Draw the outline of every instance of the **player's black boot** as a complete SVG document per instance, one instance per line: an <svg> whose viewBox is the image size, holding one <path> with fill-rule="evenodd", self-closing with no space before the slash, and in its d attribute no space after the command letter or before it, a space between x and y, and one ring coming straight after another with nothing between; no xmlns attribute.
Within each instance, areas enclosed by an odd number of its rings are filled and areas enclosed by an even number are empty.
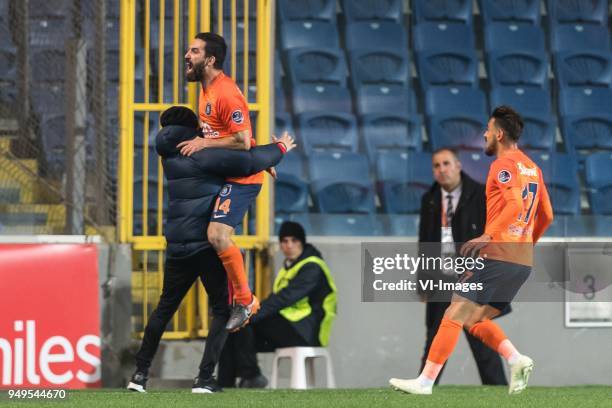
<svg viewBox="0 0 612 408"><path fill-rule="evenodd" d="M192 389L192 393L200 393L204 394L222 392L223 390L219 385L215 378L212 376L206 379L200 377L196 377L193 384Z"/></svg>
<svg viewBox="0 0 612 408"><path fill-rule="evenodd" d="M145 373L140 371L136 371L132 376L127 386L127 389L132 391L144 393L146 392L146 385L148 378Z"/></svg>
<svg viewBox="0 0 612 408"><path fill-rule="evenodd" d="M266 377L261 374L259 374L254 377L250 378L243 378L239 381L238 386L240 388L264 388L268 385L268 381Z"/></svg>

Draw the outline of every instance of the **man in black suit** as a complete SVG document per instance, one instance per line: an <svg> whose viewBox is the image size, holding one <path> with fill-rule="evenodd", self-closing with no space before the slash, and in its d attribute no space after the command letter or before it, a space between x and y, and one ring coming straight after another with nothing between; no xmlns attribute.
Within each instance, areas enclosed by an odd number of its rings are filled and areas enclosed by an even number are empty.
<svg viewBox="0 0 612 408"><path fill-rule="evenodd" d="M435 181L430 189L422 197L420 216L419 243L419 253L429 257L454 256L459 253L458 248L461 244L481 235L484 231L486 217L485 186L475 181L461 170L461 164L455 152L447 148L441 148L432 154L432 168ZM466 331L467 339L477 364L482 383L486 385L508 385L500 356ZM421 299L426 303L426 317L427 335L420 373L425 363L432 341L437 331L445 311L449 305L451 293L447 292L420 290ZM441 280L447 282L457 282L457 275L454 270L419 270L418 279L423 281L433 279L435 283Z"/></svg>

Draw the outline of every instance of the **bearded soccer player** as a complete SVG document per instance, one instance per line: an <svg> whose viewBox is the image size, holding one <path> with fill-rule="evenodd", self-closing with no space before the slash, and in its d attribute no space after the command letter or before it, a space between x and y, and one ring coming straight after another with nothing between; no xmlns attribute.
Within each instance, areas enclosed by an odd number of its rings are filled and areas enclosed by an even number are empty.
<svg viewBox="0 0 612 408"><path fill-rule="evenodd" d="M519 114L509 107L501 106L495 109L490 117L485 135L486 143L485 154L497 157L490 167L486 185L486 206L487 216L484 234L464 244L460 251L462 256L473 256L477 254L484 258L484 268L465 272L459 281L463 283L477 283L483 289L464 292L456 290L432 343L425 366L418 378L408 380L392 378L389 382L394 389L413 394L431 394L434 382L455 347L463 327L509 362L511 374L508 394L518 394L526 388L529 376L534 366L533 360L519 352L496 323L492 319L511 302L530 274L533 261L533 247L554 219L552 209L541 171L536 164L518 148L517 143L523 128L523 122Z"/></svg>
<svg viewBox="0 0 612 408"><path fill-rule="evenodd" d="M227 49L225 41L222 36L212 33L199 33L193 39L185 56L187 81L201 83L201 90L199 100L199 118L202 125L204 137L186 141L178 145L183 155L189 156L195 152L207 148L224 148L242 150L248 150L256 143L252 137L250 120L247 101L233 80L222 71ZM223 264L231 284L234 305L226 327L227 331L235 331L247 324L251 316L259 310L259 301L251 292L245 270L243 257L239 249L230 238L234 230L242 221L247 210L257 197L265 176L261 172L247 177L228 178L217 198L207 231L208 238Z"/></svg>

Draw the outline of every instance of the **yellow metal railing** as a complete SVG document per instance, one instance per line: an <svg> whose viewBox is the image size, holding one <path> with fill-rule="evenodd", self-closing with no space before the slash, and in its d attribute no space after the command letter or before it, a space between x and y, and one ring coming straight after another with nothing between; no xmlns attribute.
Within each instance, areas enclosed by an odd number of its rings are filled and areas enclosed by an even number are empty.
<svg viewBox="0 0 612 408"><path fill-rule="evenodd" d="M269 143L271 116L272 22L273 0L256 0L256 10L250 9L249 0L121 0L120 102L119 215L118 225L120 241L133 244L133 287L134 303L140 305L133 318L138 332L142 330L152 309L156 305L162 285L165 243L163 235L164 187L161 162L149 148L153 131L157 128L159 114L171 106L180 105L189 107L197 111L199 84L185 82L182 74L183 56L189 42L198 32L215 31L225 36L229 46L230 74L234 79L239 72L237 39L238 25L243 24L242 84L243 93L249 102L249 110L257 115L255 132L258 144ZM249 266L253 254L256 279L256 293L261 294L263 288L260 277L265 270L265 252L270 232L270 183L267 179L256 201L255 216L255 231L249 231L246 216L243 225L244 234L233 238L242 249L248 250L245 262ZM172 330L165 334L165 338L185 338L207 334L207 301L200 284L198 289L192 288L172 322ZM254 84L249 84L249 64L255 62L256 80ZM254 62L249 59L249 44L258 44ZM249 38L249 27L256 23L256 38ZM256 85L256 98L249 94L249 85ZM140 158L141 166L135 166L135 152ZM166 16L166 10L172 10L172 16ZM237 17L242 9L242 21ZM229 31L223 26L229 22ZM158 14L153 13L156 5ZM139 203L137 212L134 204ZM142 186L138 192L136 185Z"/></svg>

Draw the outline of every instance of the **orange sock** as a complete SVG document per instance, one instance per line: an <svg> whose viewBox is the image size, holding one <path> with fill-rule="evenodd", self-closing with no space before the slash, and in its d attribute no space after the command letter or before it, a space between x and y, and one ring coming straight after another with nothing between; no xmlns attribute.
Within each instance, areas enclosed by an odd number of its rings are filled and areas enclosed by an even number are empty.
<svg viewBox="0 0 612 408"><path fill-rule="evenodd" d="M460 321L443 318L438 330L431 345L427 360L433 363L443 365L452 353L455 347L461 332L463 324Z"/></svg>
<svg viewBox="0 0 612 408"><path fill-rule="evenodd" d="M502 342L507 339L507 337L501 328L491 320L485 320L475 324L470 328L469 333L475 337L479 339L486 345L494 351L499 352L499 347Z"/></svg>
<svg viewBox="0 0 612 408"><path fill-rule="evenodd" d="M223 251L218 253L218 255L222 262L227 273L228 279L231 283L235 300L238 303L245 305L250 303L252 299L252 294L248 284L248 279L245 271L243 258L239 248L233 245Z"/></svg>

